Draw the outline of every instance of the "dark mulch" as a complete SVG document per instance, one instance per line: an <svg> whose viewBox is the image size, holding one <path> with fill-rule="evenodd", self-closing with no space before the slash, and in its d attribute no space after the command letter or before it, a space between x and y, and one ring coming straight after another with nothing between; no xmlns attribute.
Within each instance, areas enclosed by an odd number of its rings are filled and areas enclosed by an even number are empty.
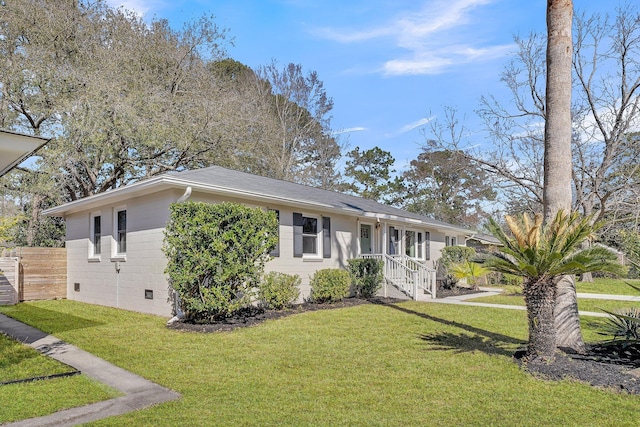
<svg viewBox="0 0 640 427"><path fill-rule="evenodd" d="M640 345L630 346L612 346L590 345L585 354L574 354L559 352L552 362L539 359L523 360L524 351L517 352L513 357L522 367L533 375L549 380L572 379L610 390L640 395L640 377L630 374L631 370L640 368ZM172 329L195 332L210 332L229 331L239 328L257 325L269 319L276 319L309 311L343 308L372 303L377 304L391 304L401 301L395 299L378 297L370 300L355 298L349 298L335 304L319 304L307 302L285 310L267 310L256 307L252 307L235 316L211 324L177 322L167 327ZM440 297L476 292L466 288L455 288L450 290L440 290Z"/></svg>
<svg viewBox="0 0 640 427"><path fill-rule="evenodd" d="M636 345L628 346L607 346L595 344L588 346L586 354L572 354L559 351L553 361L549 362L538 358L526 361L522 359L523 352L516 353L515 358L529 372L544 379L553 380L571 379L587 383L593 386L609 389L615 391L633 394L640 394L640 377L629 372L640 367L640 346Z"/></svg>
<svg viewBox="0 0 640 427"><path fill-rule="evenodd" d="M201 323L179 322L168 325L169 328L179 330L198 332L208 332L229 331L239 328L253 326L270 319L276 319L304 312L349 307L371 303L384 304L398 302L398 299L377 297L372 299L348 298L336 303L330 303L322 304L307 302L300 304L288 309L280 310L268 310L258 307L250 307L234 316L219 320L213 323Z"/></svg>

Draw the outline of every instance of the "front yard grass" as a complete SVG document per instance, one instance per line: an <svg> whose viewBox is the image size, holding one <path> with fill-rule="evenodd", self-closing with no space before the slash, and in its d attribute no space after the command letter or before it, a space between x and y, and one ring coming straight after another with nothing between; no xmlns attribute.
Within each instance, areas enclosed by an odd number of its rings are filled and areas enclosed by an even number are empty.
<svg viewBox="0 0 640 427"><path fill-rule="evenodd" d="M118 393L91 379L82 375L76 376L0 385L0 399L2 410L0 414L0 424L13 421L49 414L59 410L91 403L115 397ZM74 372L74 368L42 355L35 350L0 333L0 383Z"/></svg>
<svg viewBox="0 0 640 427"><path fill-rule="evenodd" d="M13 421L49 414L59 410L105 400L119 395L117 391L111 390L103 385L83 375L42 380L25 383L17 383L0 385L0 399L2 409L0 413L0 424ZM0 383L74 372L74 368L42 355L35 350L0 333Z"/></svg>
<svg viewBox="0 0 640 427"><path fill-rule="evenodd" d="M0 361L0 383L4 383L38 377L74 372L74 369L55 360L42 355L30 347L16 341L1 333L0 334L0 354L2 354Z"/></svg>
<svg viewBox="0 0 640 427"><path fill-rule="evenodd" d="M166 329L163 318L69 301L43 301L1 308L8 314L182 394L181 400L93 423L97 425L330 425L431 425L516 425L520 426L567 425L636 425L640 397L605 391L571 381L553 382L538 380L520 370L511 357L514 351L526 343L526 312L496 309L410 302L387 306L370 304L347 308L303 313L235 331L209 334L182 332ZM585 327L585 339L598 339L594 332L600 323L590 319Z"/></svg>

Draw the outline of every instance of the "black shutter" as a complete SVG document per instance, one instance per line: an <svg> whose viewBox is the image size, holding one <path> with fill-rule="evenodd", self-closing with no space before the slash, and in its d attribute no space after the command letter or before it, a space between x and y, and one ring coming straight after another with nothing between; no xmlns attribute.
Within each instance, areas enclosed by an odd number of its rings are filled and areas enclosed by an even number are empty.
<svg viewBox="0 0 640 427"><path fill-rule="evenodd" d="M331 258L331 234L330 217L323 217L323 258Z"/></svg>
<svg viewBox="0 0 640 427"><path fill-rule="evenodd" d="M294 257L303 257L303 216L301 213L297 213L293 212L293 253Z"/></svg>
<svg viewBox="0 0 640 427"><path fill-rule="evenodd" d="M275 248L271 251L270 255L274 257L279 257L280 253L280 247L279 243L280 243L279 235L280 219L279 210L273 210L271 211L275 212L278 224L277 229L277 235L278 239Z"/></svg>

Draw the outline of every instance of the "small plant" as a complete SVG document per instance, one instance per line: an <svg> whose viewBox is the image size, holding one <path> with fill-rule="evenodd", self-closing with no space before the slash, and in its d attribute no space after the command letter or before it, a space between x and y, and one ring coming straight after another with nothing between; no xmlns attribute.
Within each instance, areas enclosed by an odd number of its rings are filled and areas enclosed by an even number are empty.
<svg viewBox="0 0 640 427"><path fill-rule="evenodd" d="M449 271L457 280L467 280L467 282L474 290L478 290L478 281L491 271L477 263L468 260L463 262L454 264L450 266Z"/></svg>
<svg viewBox="0 0 640 427"><path fill-rule="evenodd" d="M475 257L476 253L474 248L463 246L449 246L441 249L441 257L437 263L437 268L440 272L442 276L441 285L443 289L452 289L456 287L459 280L455 276L451 270L454 265L464 263L469 261Z"/></svg>
<svg viewBox="0 0 640 427"><path fill-rule="evenodd" d="M355 293L355 295L364 298L372 298L381 288L384 277L383 275L384 261L373 259L360 259L352 259L348 260L350 274Z"/></svg>
<svg viewBox="0 0 640 427"><path fill-rule="evenodd" d="M625 344L640 344L640 308L624 308L613 312L602 310L610 316L607 320L603 332L600 332L601 335L613 335L613 339L603 344L617 344L621 342ZM636 291L640 292L640 288L627 282L625 283ZM615 340L620 337L624 338L621 340Z"/></svg>
<svg viewBox="0 0 640 427"><path fill-rule="evenodd" d="M348 271L340 269L323 269L315 272L311 279L311 297L314 302L321 303L329 302L330 303L340 301L349 295L349 290L351 281L351 277Z"/></svg>
<svg viewBox="0 0 640 427"><path fill-rule="evenodd" d="M629 344L634 343L640 343L640 308L626 308L618 310L615 312L607 312L610 316L607 320L602 335L612 335L614 339L608 342L610 343L619 343L615 340L621 337L624 342Z"/></svg>
<svg viewBox="0 0 640 427"><path fill-rule="evenodd" d="M258 291L258 297L265 307L280 310L291 305L299 296L300 292L299 287L301 283L301 278L297 275L292 275L276 272L270 272L265 275Z"/></svg>

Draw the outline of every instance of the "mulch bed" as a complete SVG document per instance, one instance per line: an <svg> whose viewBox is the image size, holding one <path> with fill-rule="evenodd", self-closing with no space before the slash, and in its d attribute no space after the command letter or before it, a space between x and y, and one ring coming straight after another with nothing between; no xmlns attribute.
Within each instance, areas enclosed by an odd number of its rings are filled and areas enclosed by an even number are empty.
<svg viewBox="0 0 640 427"><path fill-rule="evenodd" d="M552 362L538 359L523 360L524 351L517 352L513 359L533 375L543 379L556 381L566 379L571 379L609 390L634 394L640 394L640 377L630 373L631 370L640 368L640 345L628 346L612 346L590 345L585 354L570 354L559 351ZM278 311L252 307L232 317L213 323L206 324L200 323L177 322L167 327L171 329L203 333L226 331L257 325L269 319L276 319L304 312L351 307L363 304L393 304L402 300L378 297L370 300L355 298L348 298L339 303L329 304L304 303L289 309ZM464 288L455 288L450 290L439 290L440 297L479 292Z"/></svg>
<svg viewBox="0 0 640 427"><path fill-rule="evenodd" d="M594 344L588 346L585 354L575 354L558 351L556 357L551 361L536 359L524 361L521 357L525 351L516 353L514 357L523 368L534 375L547 380L556 380L571 379L587 383L593 386L607 389L618 392L625 392L631 394L640 394L640 372L632 373L632 371L640 368L640 346L636 345L626 346L619 345L609 346Z"/></svg>
<svg viewBox="0 0 640 427"><path fill-rule="evenodd" d="M387 298L378 297L368 300L357 298L346 298L340 302L329 304L322 304L306 302L284 310L268 310L258 307L250 307L231 317L223 319L214 323L201 323L175 322L167 327L171 329L198 332L210 332L229 331L239 328L253 326L270 319L276 319L304 312L321 310L334 309L349 307L371 303L383 304L394 303L400 301L392 298Z"/></svg>

